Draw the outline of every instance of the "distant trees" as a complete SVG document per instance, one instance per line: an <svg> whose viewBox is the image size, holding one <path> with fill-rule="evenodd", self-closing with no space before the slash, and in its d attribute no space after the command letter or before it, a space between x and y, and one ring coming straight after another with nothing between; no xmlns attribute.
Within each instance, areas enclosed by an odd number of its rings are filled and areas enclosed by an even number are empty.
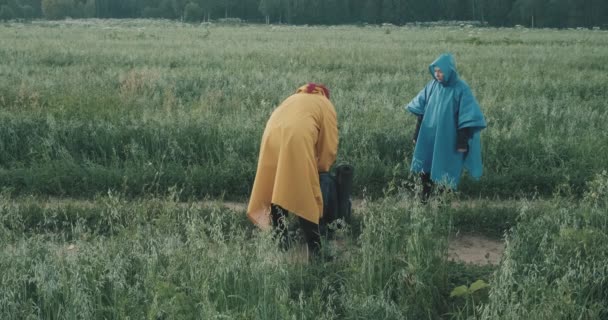
<svg viewBox="0 0 608 320"><path fill-rule="evenodd" d="M483 21L495 26L508 26L517 24L533 27L586 27L599 26L608 27L608 0L305 0L110 0L0 0L0 20L42 18L51 19L96 17L101 18L157 18L178 19L195 22L221 18L239 18L244 20L271 23L316 24L390 23L397 24L418 21L457 20L474 20Z"/></svg>
<svg viewBox="0 0 608 320"><path fill-rule="evenodd" d="M73 16L73 12L75 11L75 4L74 0L42 0L41 7L42 5L42 12L45 18L53 20L62 19L66 17Z"/></svg>
<svg viewBox="0 0 608 320"><path fill-rule="evenodd" d="M6 20L13 19L17 16L16 15L14 11L13 8L5 4L0 6L0 20Z"/></svg>
<svg viewBox="0 0 608 320"><path fill-rule="evenodd" d="M510 21L515 24L519 24L534 27L569 27L584 26L588 27L597 26L607 26L608 22L608 1L602 0L516 0L513 4L511 12Z"/></svg>
<svg viewBox="0 0 608 320"><path fill-rule="evenodd" d="M41 15L33 8L38 8L38 11L40 11L40 0L0 0L0 20L6 20L22 18L31 18Z"/></svg>
<svg viewBox="0 0 608 320"><path fill-rule="evenodd" d="M282 0L260 0L258 8L260 12L264 16L266 24L270 23L271 16L275 21L282 22L282 17L284 10L284 6L283 6L286 1Z"/></svg>

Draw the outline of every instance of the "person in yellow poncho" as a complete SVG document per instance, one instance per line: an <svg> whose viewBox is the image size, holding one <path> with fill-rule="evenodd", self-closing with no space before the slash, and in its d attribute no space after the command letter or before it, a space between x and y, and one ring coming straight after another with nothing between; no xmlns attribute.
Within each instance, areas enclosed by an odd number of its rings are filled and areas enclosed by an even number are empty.
<svg viewBox="0 0 608 320"><path fill-rule="evenodd" d="M286 241L286 228L284 220L287 211L297 215L309 248L315 253L321 244L318 225L323 213L323 200L320 187L319 173L328 171L336 158L338 143L338 132L336 111L330 100L329 90L323 85L310 83L299 88L296 93L290 96L275 109L269 119L262 137L257 171L247 211L250 220L263 229L278 228L281 233L282 241Z"/></svg>

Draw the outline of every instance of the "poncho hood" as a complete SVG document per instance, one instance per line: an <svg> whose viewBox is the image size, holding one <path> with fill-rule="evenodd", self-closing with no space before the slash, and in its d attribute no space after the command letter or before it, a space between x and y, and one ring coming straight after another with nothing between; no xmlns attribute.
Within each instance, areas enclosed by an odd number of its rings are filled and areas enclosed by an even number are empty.
<svg viewBox="0 0 608 320"><path fill-rule="evenodd" d="M437 80L434 75L434 68L437 67L443 72L444 76L444 81L440 82L443 86L448 86L452 85L456 83L459 77L456 68L456 63L454 58L452 54L448 53L445 53L440 56L433 62L429 66L429 70L433 78Z"/></svg>

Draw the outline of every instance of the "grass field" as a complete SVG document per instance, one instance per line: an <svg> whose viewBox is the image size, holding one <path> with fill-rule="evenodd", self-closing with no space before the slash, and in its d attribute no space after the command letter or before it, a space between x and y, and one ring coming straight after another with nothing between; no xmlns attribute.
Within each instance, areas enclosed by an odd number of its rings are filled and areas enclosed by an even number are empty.
<svg viewBox="0 0 608 320"><path fill-rule="evenodd" d="M462 77L470 84L487 117L488 127L483 136L485 175L479 183L464 182L461 189L465 195L491 197L517 197L535 192L547 196L566 183L581 194L586 180L605 168L608 146L605 75L608 60L606 32L598 31L507 30L488 29L435 29L331 27L205 27L164 22L133 21L83 22L67 23L4 24L0 30L3 45L0 50L0 186L11 188L18 193L78 197L90 197L113 188L134 196L153 193L165 194L172 185L182 190L184 196L199 198L208 195L242 198L248 194L253 178L259 143L264 124L273 108L302 84L310 80L325 83L331 89L339 117L341 135L339 161L351 163L357 168L357 194L379 196L390 180L400 185L407 181L414 118L402 109L430 79L426 66L443 51L453 51Z"/></svg>
<svg viewBox="0 0 608 320"><path fill-rule="evenodd" d="M166 21L124 20L75 20L59 22L0 23L0 319L545 319L608 319L608 174L607 91L608 39L606 31L454 28L259 26L192 25ZM324 246L323 258L310 262L299 258L298 245L286 252L279 251L269 234L259 232L247 221L243 208L224 205L225 199L245 203L253 181L262 129L274 107L308 80L328 85L339 116L340 144L338 160L356 167L355 196L363 201L349 225ZM403 108L430 79L426 66L444 51L454 52L461 76L469 83L486 116L488 127L482 134L485 175L478 182L465 179L458 193L443 195L425 207L414 201L414 180L408 172L415 120ZM479 233L506 241L505 253L498 266L472 266L447 261L448 239L457 232ZM471 285L481 278L490 288Z"/></svg>

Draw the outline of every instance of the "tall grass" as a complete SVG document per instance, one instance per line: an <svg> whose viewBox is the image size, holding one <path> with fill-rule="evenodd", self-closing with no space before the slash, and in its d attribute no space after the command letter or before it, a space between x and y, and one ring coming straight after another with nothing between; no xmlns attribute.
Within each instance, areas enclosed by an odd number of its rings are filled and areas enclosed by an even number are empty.
<svg viewBox="0 0 608 320"><path fill-rule="evenodd" d="M393 28L389 34L376 27L301 27L281 26L207 27L159 21L94 21L56 23L4 24L0 27L0 158L0 185L21 193L89 197L110 189L133 195L164 193L175 185L187 196L223 195L237 198L247 196L254 174L260 136L271 110L305 81L316 81L328 84L339 115L341 141L339 159L356 165L356 191L379 197L390 178L409 180L407 169L412 149L410 138L414 121L402 108L430 79L426 67L441 51L454 51L461 75L471 85L487 117L489 128L482 134L486 174L478 184L465 179L461 189L464 194L509 197L521 196L534 192L549 196L559 184L570 183L580 195L586 180L604 167L608 138L602 131L607 118L602 76L607 60L605 31L574 31L442 28L435 29Z"/></svg>
<svg viewBox="0 0 608 320"><path fill-rule="evenodd" d="M152 318L321 319L523 319L602 319L606 316L607 242L605 229L608 225L606 214L608 177L604 172L591 181L580 202L562 188L562 194L539 204L522 199L516 224L508 233L506 253L493 275L491 267L468 267L447 262L447 243L462 206L450 194L434 199L429 205L421 206L405 193L360 205L352 225L336 232L336 240L325 241L322 258L309 261L301 254L299 234L295 234L292 248L283 252L268 233L261 232L251 225L242 209L226 207L220 203L180 202L177 192L165 198L126 200L124 195L111 193L91 201L45 200L32 197L15 197L4 192L0 198L0 288L0 318L5 319L38 318L48 319L85 318ZM475 296L475 307L465 306L465 298L449 296L455 286L468 285L479 279L486 280L491 286ZM493 217L505 212L502 207L484 207Z"/></svg>
<svg viewBox="0 0 608 320"><path fill-rule="evenodd" d="M608 180L605 171L608 136L603 129L607 119L603 72L608 58L605 32L501 29L418 28L336 27L247 26L239 27L196 26L164 21L100 20L0 24L0 312L0 319L167 319L171 318L224 319L602 319L608 317L606 219ZM337 231L337 240L325 241L322 258L309 261L299 252L299 234L295 232L293 248L281 252L269 233L260 232L247 221L244 210L200 201L210 195L243 199L249 193L256 164L259 140L267 117L281 100L306 81L325 82L330 88L339 116L341 137L339 158L356 166L356 191L366 199L347 228ZM470 83L486 114L489 127L482 135L486 173L479 183L464 179L461 194L488 197L471 203L455 202L451 193L437 197L426 207L415 202L407 169L411 155L410 136L414 121L402 108L430 78L425 66L444 50L456 53L460 73ZM492 267L468 267L447 262L447 241L456 230L481 232L508 239L505 255L492 277ZM480 278L491 284L479 296L449 297L454 286L469 285ZM523 200L493 203L503 197Z"/></svg>
<svg viewBox="0 0 608 320"><path fill-rule="evenodd" d="M61 201L44 203L32 198L13 198L5 194L0 201L0 229L4 245L0 252L1 291L0 298L0 318L5 319L38 318L50 319L97 318L227 318L246 319L359 319L379 316L384 319L436 319L446 312L447 273L448 269L446 258L449 219L438 206L426 208L407 201L388 198L383 202L369 203L361 213L360 232L342 230L336 235L340 241L324 243L332 257L308 262L299 257L298 246L286 252L281 251L268 233L259 232L246 219L244 213L216 204L205 205L177 202L178 196L155 200L126 201L119 195L109 195L90 202Z"/></svg>
<svg viewBox="0 0 608 320"><path fill-rule="evenodd" d="M608 176L605 171L593 179L583 201L578 205L569 197L560 197L552 202L553 208L541 215L531 214L526 206L522 207L519 224L508 240L507 248L502 263L493 280L493 286L489 294L489 303L480 309L482 319L605 319L608 315L608 266L608 236L606 232L608 225L608 219L606 215L608 194Z"/></svg>

